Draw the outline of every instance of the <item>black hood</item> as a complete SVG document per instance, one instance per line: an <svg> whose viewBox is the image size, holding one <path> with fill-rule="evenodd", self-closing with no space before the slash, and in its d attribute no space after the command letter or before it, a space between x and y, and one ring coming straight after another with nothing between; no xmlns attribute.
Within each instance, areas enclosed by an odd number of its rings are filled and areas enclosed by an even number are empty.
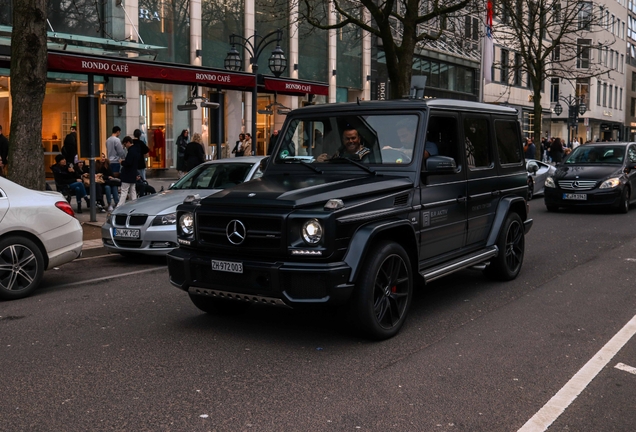
<svg viewBox="0 0 636 432"><path fill-rule="evenodd" d="M604 180L611 177L620 176L623 169L622 165L582 165L560 165L554 175L554 180Z"/></svg>
<svg viewBox="0 0 636 432"><path fill-rule="evenodd" d="M394 192L401 190L408 190L413 187L412 180L406 177L380 176L364 176L351 178L350 174L345 176L341 175L326 175L306 177L285 175L271 175L232 187L209 197L202 201L202 205L223 206L254 206L300 208L318 204L322 205L330 199L343 199Z"/></svg>

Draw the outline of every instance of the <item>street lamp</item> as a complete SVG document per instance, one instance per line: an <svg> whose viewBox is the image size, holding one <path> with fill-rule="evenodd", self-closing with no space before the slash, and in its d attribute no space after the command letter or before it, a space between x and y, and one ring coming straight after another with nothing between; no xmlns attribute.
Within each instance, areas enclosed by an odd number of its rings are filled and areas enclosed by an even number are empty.
<svg viewBox="0 0 636 432"><path fill-rule="evenodd" d="M250 62L255 78L254 87L252 90L252 133L255 139L257 138L256 127L257 104L258 82L258 61L261 54L266 47L276 41L276 48L273 50L268 62L269 69L277 78L287 69L287 61L283 51L280 46L283 34L282 30L278 29L271 32L264 36L259 36L256 31L252 36L247 38L234 34L230 35L230 42L231 48L228 52L224 62L225 69L232 71L240 71L242 67L242 59L235 47L237 45L242 46L251 55Z"/></svg>
<svg viewBox="0 0 636 432"><path fill-rule="evenodd" d="M559 100L563 101L567 105L568 109L568 131L567 144L570 144L570 132L571 127L576 127L578 132L578 119L579 115L583 115L587 111L587 107L584 101L586 97L577 97L570 95L566 97L559 95ZM563 108L557 100L557 103L554 107L554 111L558 116L563 112Z"/></svg>

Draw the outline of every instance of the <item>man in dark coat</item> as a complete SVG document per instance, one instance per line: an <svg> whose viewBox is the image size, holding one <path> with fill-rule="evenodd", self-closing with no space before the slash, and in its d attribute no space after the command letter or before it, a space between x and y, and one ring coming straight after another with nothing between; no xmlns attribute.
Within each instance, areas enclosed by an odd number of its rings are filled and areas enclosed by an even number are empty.
<svg viewBox="0 0 636 432"><path fill-rule="evenodd" d="M125 203L129 192L130 192L131 200L137 200L136 184L138 173L138 167L141 156L139 147L134 145L131 136L127 136L121 141L127 150L127 153L125 158L121 164L122 168L120 179L122 183L120 198L117 206L119 207Z"/></svg>
<svg viewBox="0 0 636 432"><path fill-rule="evenodd" d="M146 144L141 138L142 133L140 129L136 129L133 134L134 138L133 141L133 145L139 149L140 157L138 168L138 173L144 181L146 179L146 166L145 155L149 153L149 148Z"/></svg>
<svg viewBox="0 0 636 432"><path fill-rule="evenodd" d="M70 126L70 133L66 135L61 151L64 156L66 160L68 165L75 163L75 158L78 154L76 128L75 126Z"/></svg>
<svg viewBox="0 0 636 432"><path fill-rule="evenodd" d="M50 167L53 174L58 191L64 195L66 195L65 190L66 189L75 194L77 203L77 213L82 213L81 199L85 199L88 207L89 203L85 187L81 179L81 173L77 173L67 165L66 160L63 155L59 154L55 156L56 163Z"/></svg>
<svg viewBox="0 0 636 432"><path fill-rule="evenodd" d="M2 130L2 126L0 126L0 175L6 178L7 172L8 156L9 142L7 138L3 135Z"/></svg>

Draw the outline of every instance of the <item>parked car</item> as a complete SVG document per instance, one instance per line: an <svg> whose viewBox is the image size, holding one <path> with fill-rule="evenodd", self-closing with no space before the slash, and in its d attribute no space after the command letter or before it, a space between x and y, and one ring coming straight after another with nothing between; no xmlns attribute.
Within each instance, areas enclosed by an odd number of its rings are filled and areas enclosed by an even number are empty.
<svg viewBox="0 0 636 432"><path fill-rule="evenodd" d="M528 172L528 200L532 199L534 195L544 194L545 184L546 177L553 175L556 170L554 166L537 160L529 159L526 162L526 168Z"/></svg>
<svg viewBox="0 0 636 432"><path fill-rule="evenodd" d="M456 100L413 99L318 105L300 108L289 113L262 177L203 199L182 203L177 209L177 234L180 247L167 254L170 283L187 292L194 305L204 312L225 314L240 311L253 304L298 308L329 304L347 307L352 324L369 338L384 339L395 336L405 321L416 288L462 269L476 266L492 279L514 280L522 269L526 234L532 226L527 204L527 177L516 110L507 107Z"/></svg>
<svg viewBox="0 0 636 432"><path fill-rule="evenodd" d="M51 191L37 191L25 188L0 176L0 298L9 300L22 298L31 295L41 281L44 271L71 261L80 256L83 243L83 230L70 205L60 193Z"/></svg>
<svg viewBox="0 0 636 432"><path fill-rule="evenodd" d="M127 202L107 216L106 222L102 227L102 238L104 246L109 251L123 254L140 253L150 255L164 255L178 247L176 229L176 208L189 195L196 195L203 198L227 188L261 176L260 162L265 158L261 156L246 157L216 160L199 165L165 191L141 197L134 201Z"/></svg>
<svg viewBox="0 0 636 432"><path fill-rule="evenodd" d="M545 184L545 205L549 211L556 211L562 207L588 207L592 206L611 207L622 213L627 213L631 204L636 201L636 143L630 142L589 143L578 147L557 167L556 172L547 178Z"/></svg>

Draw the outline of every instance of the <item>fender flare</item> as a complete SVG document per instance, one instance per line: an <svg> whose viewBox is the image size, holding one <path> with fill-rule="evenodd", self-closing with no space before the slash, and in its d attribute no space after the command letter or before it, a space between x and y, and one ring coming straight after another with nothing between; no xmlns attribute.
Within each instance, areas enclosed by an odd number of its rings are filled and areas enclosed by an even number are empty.
<svg viewBox="0 0 636 432"><path fill-rule="evenodd" d="M506 197L500 200L495 215L495 219L492 225L491 230L488 236L486 245L491 246L496 244L499 233L508 215L513 207L518 207L522 208L520 215L522 221L525 221L527 217L526 202L524 198L517 196L512 196L510 197Z"/></svg>
<svg viewBox="0 0 636 432"><path fill-rule="evenodd" d="M351 269L349 282L355 281L358 277L369 250L370 246L378 235L389 230L400 229L408 229L412 234L411 240L415 246L416 260L413 264L417 265L419 254L417 248L416 233L411 223L407 220L385 220L372 223L362 226L356 231L352 237L348 248L343 260ZM404 247L409 253L408 247Z"/></svg>

